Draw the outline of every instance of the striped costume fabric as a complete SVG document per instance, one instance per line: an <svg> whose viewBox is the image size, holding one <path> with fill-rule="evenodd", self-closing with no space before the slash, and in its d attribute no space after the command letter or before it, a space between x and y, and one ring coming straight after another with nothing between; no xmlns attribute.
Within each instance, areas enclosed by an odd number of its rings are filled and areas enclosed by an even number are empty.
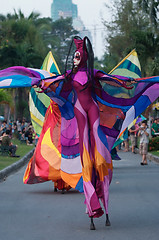
<svg viewBox="0 0 159 240"><path fill-rule="evenodd" d="M130 53L109 72L109 74L116 75L124 76L128 76L134 78L140 78L141 76L141 68L137 53L135 49L133 49ZM138 118L137 118L133 120L133 121L123 133L116 141L113 147L115 147L122 142L128 138L128 129L130 129L132 125L134 125L136 122ZM126 93L125 92L120 95L126 97L127 97ZM116 94L113 95L116 96Z"/></svg>
<svg viewBox="0 0 159 240"><path fill-rule="evenodd" d="M47 95L43 93L39 93L40 89L38 88L31 88L31 90L29 96L29 107L30 111L31 119L35 132L40 136L42 129L46 112L50 104L50 99ZM55 75L60 74L60 71L54 58L51 51L50 51L47 55L42 65L41 69L48 71Z"/></svg>
<svg viewBox="0 0 159 240"><path fill-rule="evenodd" d="M63 166L64 162L65 156L61 155L61 147L60 149L61 135L60 133L61 129L61 121L63 122L64 120L61 116L58 105L54 102L44 93L39 93L40 88L34 89L32 87L30 94L30 109L32 122L35 130L40 136L36 149L33 156L28 165L24 175L24 184L30 184L52 180L56 183L55 185L59 188L59 183L63 183L62 186L67 189L70 189L69 185L64 182L65 181L61 182L61 173L65 179L65 175L70 177L69 178L71 182L71 186L79 190L79 191L83 191L81 171L80 159L75 157L74 161L75 171L73 169L73 165L70 170L70 166L72 165L68 163L68 157L67 160L67 166ZM52 72L53 75L56 75L60 73L59 69L53 56L50 51L43 62L42 69ZM46 103L50 105L46 109ZM61 170L64 168L64 171Z"/></svg>
<svg viewBox="0 0 159 240"><path fill-rule="evenodd" d="M76 80L76 75L71 74L71 82L65 82L65 75L52 76L52 74L44 70L33 69L29 69L22 67L13 67L0 71L0 87L14 87L33 86L41 83L41 88L53 102L53 103L46 113L53 118L53 124L50 125L51 119L46 118L47 124L44 124L45 128L40 137L38 143L41 145L40 152L36 150L31 163L27 169L24 178L24 182L29 183L35 183L58 179L61 178L72 187L82 191L84 185L84 188L89 216L99 217L103 214L98 199L100 195L107 213L108 208L109 186L112 176L112 164L110 152L116 140L121 137L124 132L128 127L159 95L159 76L143 78L138 78L116 75L107 74L102 71L94 69L94 81L96 87L91 100L91 106L95 109L96 113L99 105L100 116L91 113L92 119L93 132L90 132L90 140L92 138L93 151L91 154L88 146L89 140L87 129L87 122L84 127L81 133L77 119L84 119L85 115L86 104L82 106L78 93L79 86ZM97 197L92 187L91 176L97 173L91 172L94 168L98 170L98 177L96 192L99 196ZM93 169L90 163L92 157L97 160ZM79 141L79 134L82 134L82 141ZM55 161L54 163L49 158L52 155ZM43 159L47 159L45 169ZM84 73L79 72L83 78L85 77ZM99 193L105 193L105 197ZM70 75L70 70L66 74ZM84 94L80 90L79 94ZM80 120L80 125L84 122ZM40 161L36 161L37 156ZM48 172L43 170L48 168ZM85 167L89 165L90 168Z"/></svg>

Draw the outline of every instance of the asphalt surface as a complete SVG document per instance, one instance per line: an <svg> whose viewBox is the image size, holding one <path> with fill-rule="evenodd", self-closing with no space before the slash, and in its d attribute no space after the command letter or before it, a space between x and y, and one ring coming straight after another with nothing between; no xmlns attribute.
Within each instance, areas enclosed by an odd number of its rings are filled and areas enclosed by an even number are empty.
<svg viewBox="0 0 159 240"><path fill-rule="evenodd" d="M0 240L60 240L71 239L81 240L85 239L110 240L159 240L159 164L149 161L147 166L140 166L141 156L138 154L120 152L119 154L122 160L118 161L114 161L114 174L110 189L109 215L111 223L111 227L105 227L105 216L95 220L96 231L89 230L89 221L88 217L85 213L84 199L84 195L79 193L73 189L62 195L60 191L53 193L53 183L49 182L32 185L24 185L22 181L25 167L22 168L17 172L7 177L4 181L0 182Z"/></svg>

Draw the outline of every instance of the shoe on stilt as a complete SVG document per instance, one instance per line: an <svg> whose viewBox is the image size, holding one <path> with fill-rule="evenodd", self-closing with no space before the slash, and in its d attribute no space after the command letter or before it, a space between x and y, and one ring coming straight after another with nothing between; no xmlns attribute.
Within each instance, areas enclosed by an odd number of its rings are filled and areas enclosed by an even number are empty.
<svg viewBox="0 0 159 240"><path fill-rule="evenodd" d="M91 217L91 219L90 230L96 230L95 227L93 220L93 217Z"/></svg>
<svg viewBox="0 0 159 240"><path fill-rule="evenodd" d="M63 188L61 193L64 194L65 193L65 189Z"/></svg>
<svg viewBox="0 0 159 240"><path fill-rule="evenodd" d="M106 214L106 221L105 226L111 226L111 225L108 214Z"/></svg>

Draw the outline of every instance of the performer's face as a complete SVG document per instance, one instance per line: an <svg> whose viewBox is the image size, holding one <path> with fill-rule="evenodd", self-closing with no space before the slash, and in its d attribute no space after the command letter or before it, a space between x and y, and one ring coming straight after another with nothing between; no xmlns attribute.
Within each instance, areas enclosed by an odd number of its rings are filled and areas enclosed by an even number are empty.
<svg viewBox="0 0 159 240"><path fill-rule="evenodd" d="M75 52L73 60L75 66L78 66L81 60L80 56L80 52L76 51L78 52Z"/></svg>

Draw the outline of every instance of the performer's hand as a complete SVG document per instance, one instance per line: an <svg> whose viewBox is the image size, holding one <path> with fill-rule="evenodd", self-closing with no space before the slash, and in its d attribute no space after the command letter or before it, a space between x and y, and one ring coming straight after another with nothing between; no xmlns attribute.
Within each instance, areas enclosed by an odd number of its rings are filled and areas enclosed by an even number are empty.
<svg viewBox="0 0 159 240"><path fill-rule="evenodd" d="M39 87L36 85L31 86L34 88L35 88Z"/></svg>
<svg viewBox="0 0 159 240"><path fill-rule="evenodd" d="M33 79L32 82L32 87L34 88L41 87L41 80L37 79Z"/></svg>
<svg viewBox="0 0 159 240"><path fill-rule="evenodd" d="M130 90L135 86L129 86L133 83L129 82L123 82L122 87L124 87L126 89ZM129 84L128 85L128 83L129 83Z"/></svg>
<svg viewBox="0 0 159 240"><path fill-rule="evenodd" d="M129 81L126 81L126 85L129 86L135 83L135 81L133 80Z"/></svg>

